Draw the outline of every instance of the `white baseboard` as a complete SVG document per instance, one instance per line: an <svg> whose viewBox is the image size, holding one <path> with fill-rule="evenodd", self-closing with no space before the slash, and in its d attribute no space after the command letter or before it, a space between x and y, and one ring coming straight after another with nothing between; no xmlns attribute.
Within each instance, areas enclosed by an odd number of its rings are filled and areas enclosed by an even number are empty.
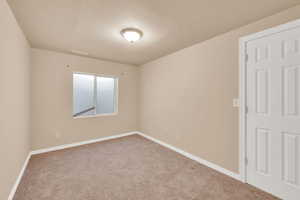
<svg viewBox="0 0 300 200"><path fill-rule="evenodd" d="M29 160L31 156L31 152L30 151L24 163L15 183L13 186L13 188L12 188L8 198L8 200L12 200L14 196L18 186L22 178L26 168L28 164Z"/></svg>
<svg viewBox="0 0 300 200"><path fill-rule="evenodd" d="M129 133L125 133L111 136L95 139L85 141L74 143L62 145L52 147L48 148L41 149L35 150L31 152L32 155L44 153L59 150L74 147L83 145L88 144L104 141L114 139L131 135L135 134L139 134L136 132L127 132Z"/></svg>
<svg viewBox="0 0 300 200"><path fill-rule="evenodd" d="M54 151L63 149L68 148L79 146L81 145L94 143L103 141L108 140L114 139L131 135L138 134L138 132L130 132L126 133L110 136L96 139L85 141L69 144L57 146L52 147L43 149L36 150L29 152L29 153L18 176L9 195L8 200L13 200L13 198L17 189L18 186L22 178L29 161L29 160L32 155L44 153Z"/></svg>
<svg viewBox="0 0 300 200"><path fill-rule="evenodd" d="M241 180L240 175L228 170L208 161L186 152L180 149L166 143L137 131L133 131L135 132L131 132L110 136L96 139L79 142L70 144L63 145L42 149L31 151L28 155L26 159L18 177L12 189L8 198L8 200L12 200L19 184L24 173L30 158L32 155L44 153L63 149L79 146L86 144L88 144L109 140L119 138L131 135L137 134L150 140L157 143L178 153L193 160L224 174L238 180Z"/></svg>
<svg viewBox="0 0 300 200"><path fill-rule="evenodd" d="M157 143L174 151L197 162L211 168L215 170L231 177L237 180L241 181L241 179L240 175L224 168L220 167L220 166L210 162L201 158L184 151L171 145L154 138L150 136L143 134L145 133L138 132L138 134L152 141Z"/></svg>

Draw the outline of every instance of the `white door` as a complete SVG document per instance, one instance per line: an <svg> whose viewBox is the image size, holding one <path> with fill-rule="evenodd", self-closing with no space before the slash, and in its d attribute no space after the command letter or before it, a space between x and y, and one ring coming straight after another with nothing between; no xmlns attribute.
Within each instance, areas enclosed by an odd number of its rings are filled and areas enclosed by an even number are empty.
<svg viewBox="0 0 300 200"><path fill-rule="evenodd" d="M246 44L246 52L248 55L248 60L246 64L247 84L246 102L248 109L248 113L246 116L246 127L247 155L248 163L246 169L248 183L271 193L281 198L289 200L300 200L300 28L298 27L249 41Z"/></svg>

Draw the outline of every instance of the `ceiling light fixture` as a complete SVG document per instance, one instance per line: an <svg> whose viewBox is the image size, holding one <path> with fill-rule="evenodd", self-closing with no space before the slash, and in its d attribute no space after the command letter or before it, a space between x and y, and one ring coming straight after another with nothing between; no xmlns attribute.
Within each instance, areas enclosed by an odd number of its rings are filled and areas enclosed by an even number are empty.
<svg viewBox="0 0 300 200"><path fill-rule="evenodd" d="M120 34L128 41L132 43L137 41L141 39L143 35L143 32L137 29L133 28L126 28L122 30L121 30Z"/></svg>

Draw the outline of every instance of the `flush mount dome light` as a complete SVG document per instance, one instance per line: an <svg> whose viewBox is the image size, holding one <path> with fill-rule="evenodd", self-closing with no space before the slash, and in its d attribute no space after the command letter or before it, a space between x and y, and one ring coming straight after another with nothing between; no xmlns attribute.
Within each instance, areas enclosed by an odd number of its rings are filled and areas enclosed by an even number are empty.
<svg viewBox="0 0 300 200"><path fill-rule="evenodd" d="M120 31L122 32L120 32L123 37L128 41L132 43L137 41L141 39L143 35L142 31L139 30L134 28L126 28L122 30Z"/></svg>

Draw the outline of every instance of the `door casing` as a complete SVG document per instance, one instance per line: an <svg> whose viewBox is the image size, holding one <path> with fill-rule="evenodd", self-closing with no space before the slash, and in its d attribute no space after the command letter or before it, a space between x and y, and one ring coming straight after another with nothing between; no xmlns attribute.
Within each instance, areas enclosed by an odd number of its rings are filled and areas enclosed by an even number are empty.
<svg viewBox="0 0 300 200"><path fill-rule="evenodd" d="M247 104L246 97L247 93L246 86L247 81L246 79L247 75L246 66L248 56L246 52L247 48L247 44L249 41L257 39L292 29L300 27L300 19L299 19L269 29L242 37L239 40L239 97L240 101L239 118L239 165L240 181L247 183L247 136L246 138L247 133L246 130L247 122L246 118L247 114Z"/></svg>

